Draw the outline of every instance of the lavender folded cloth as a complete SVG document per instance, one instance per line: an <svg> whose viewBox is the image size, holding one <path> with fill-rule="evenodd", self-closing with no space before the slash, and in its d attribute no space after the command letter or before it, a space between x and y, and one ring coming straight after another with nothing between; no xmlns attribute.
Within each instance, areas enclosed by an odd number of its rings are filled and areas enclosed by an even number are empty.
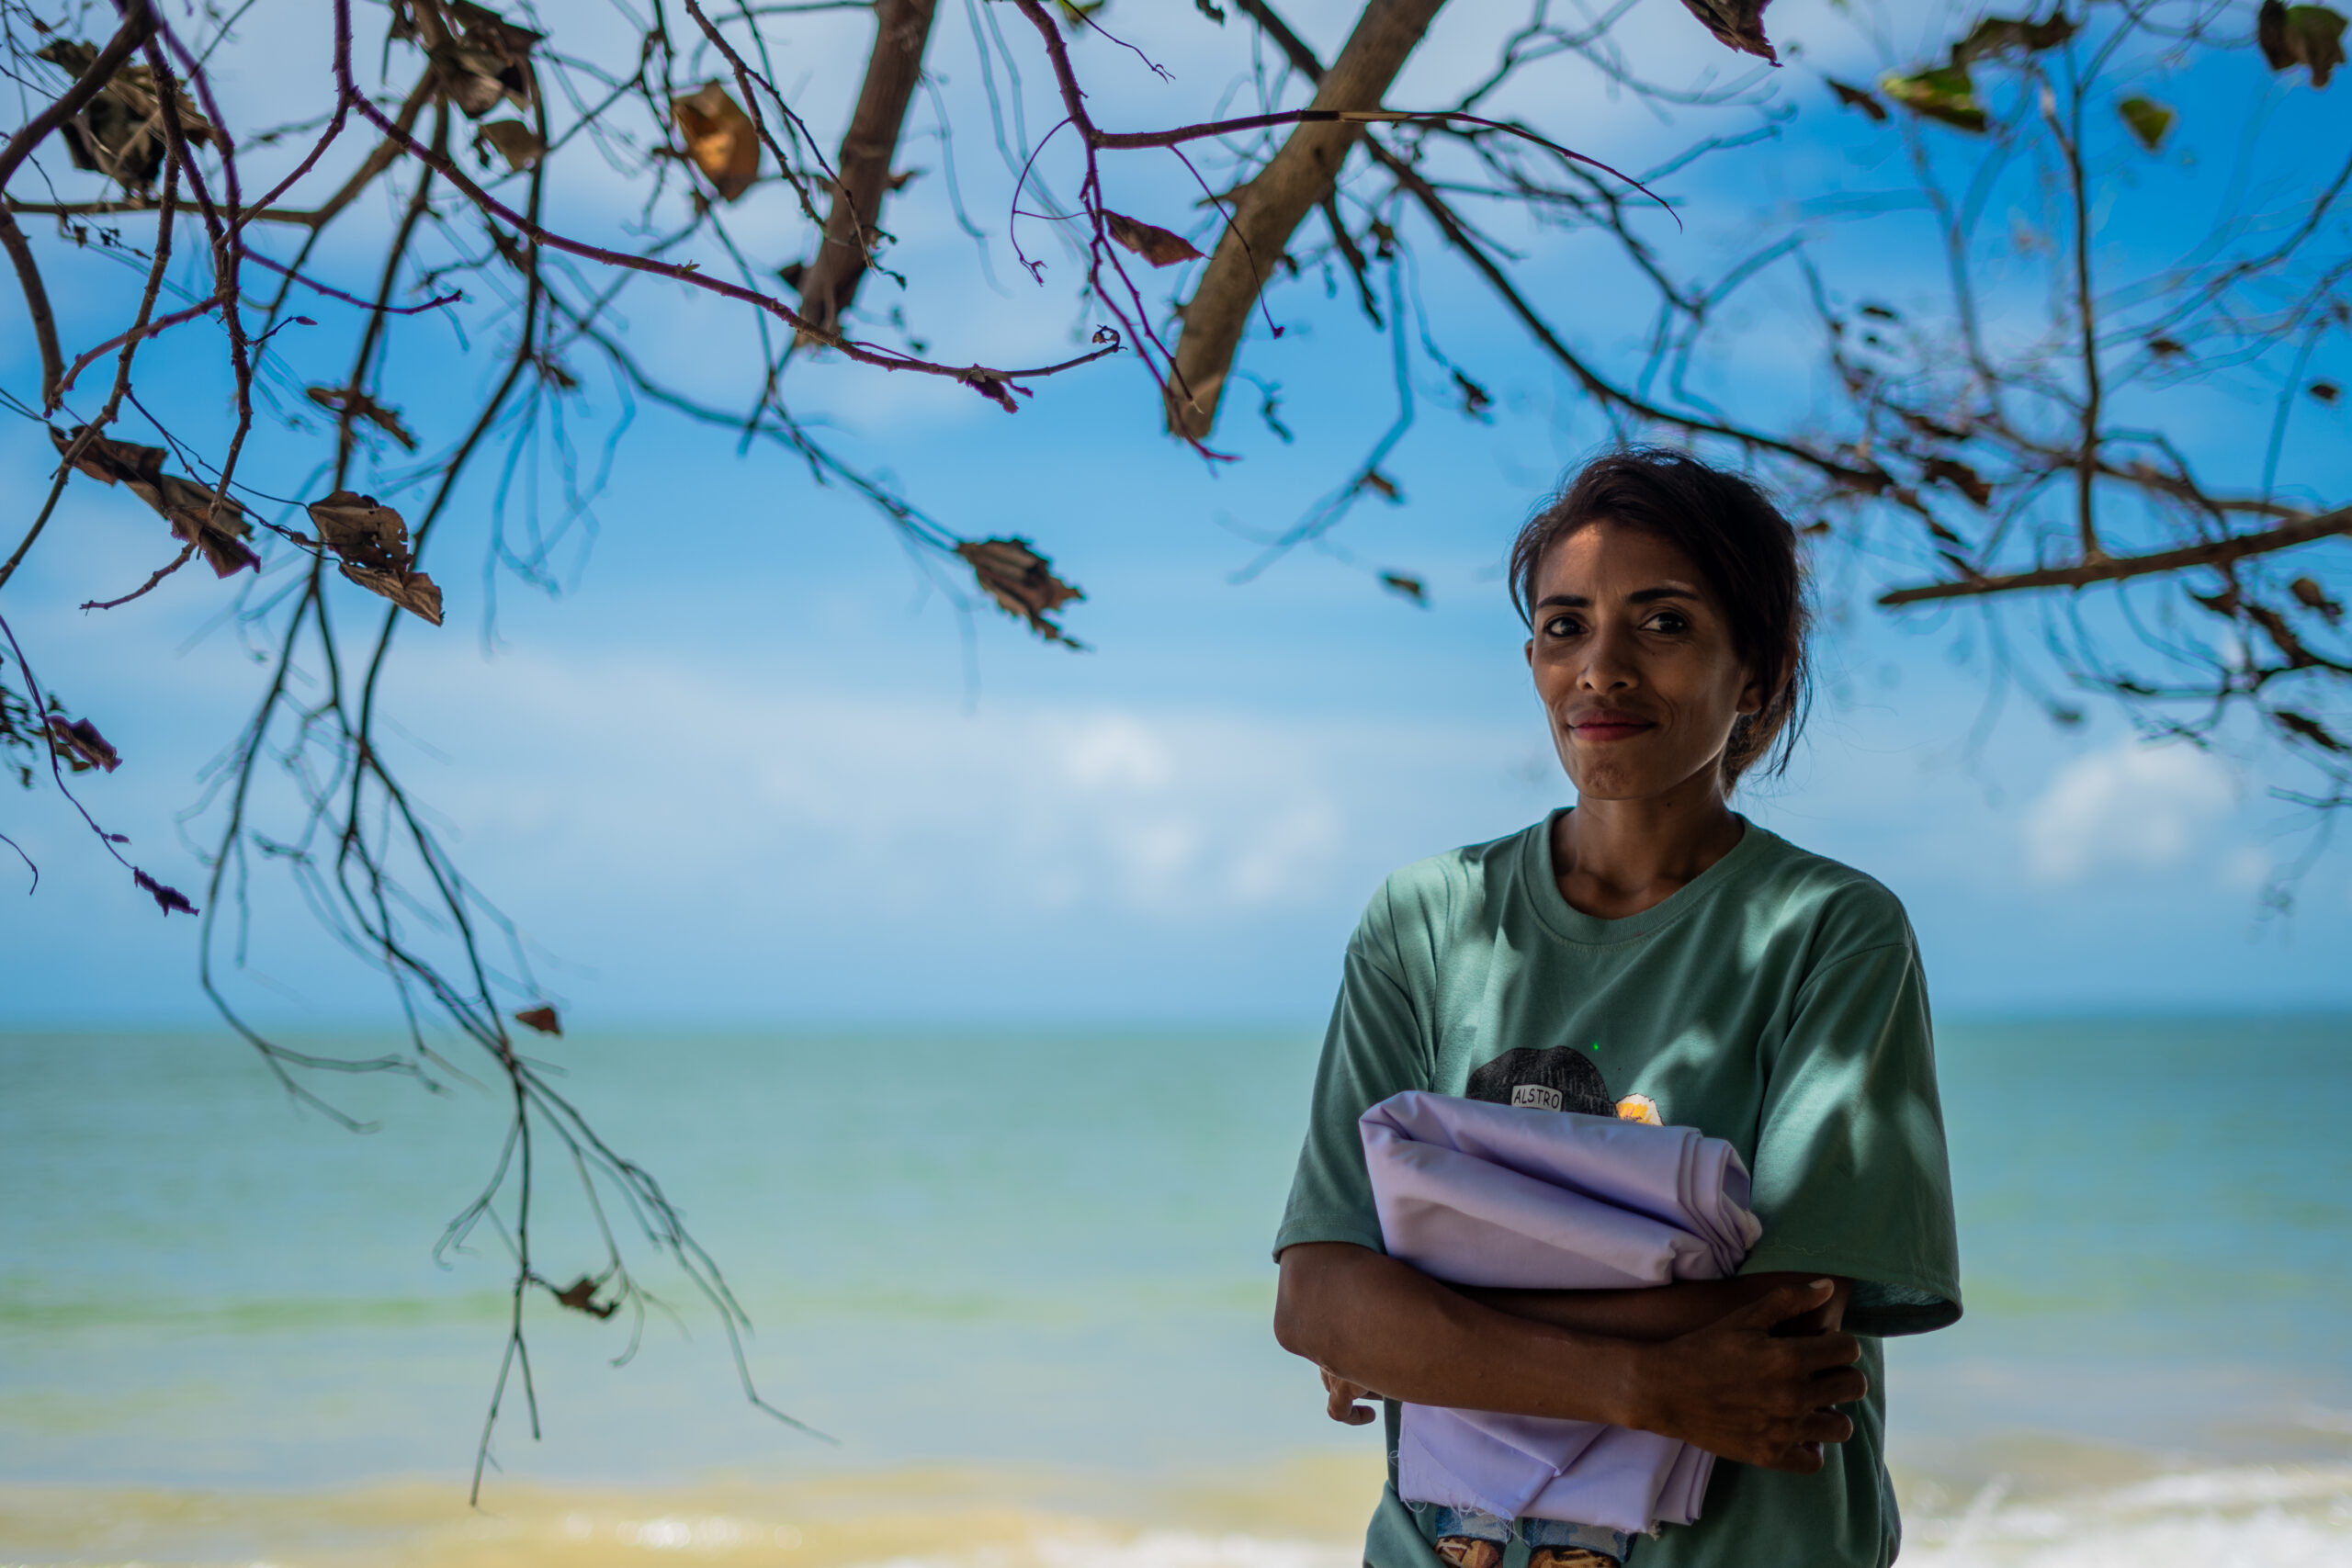
<svg viewBox="0 0 2352 1568"><path fill-rule="evenodd" d="M1439 1279L1468 1285L1539 1289L1611 1289L1720 1278L1735 1270L1761 1232L1748 1208L1749 1175L1733 1146L1694 1130L1406 1091L1371 1107L1359 1123L1386 1250ZM1600 1424L1409 1404L1404 1405L1398 1453L1398 1491L1405 1499L1518 1517L1568 1520L1636 1532L1698 1518L1713 1457L1674 1438Z"/></svg>

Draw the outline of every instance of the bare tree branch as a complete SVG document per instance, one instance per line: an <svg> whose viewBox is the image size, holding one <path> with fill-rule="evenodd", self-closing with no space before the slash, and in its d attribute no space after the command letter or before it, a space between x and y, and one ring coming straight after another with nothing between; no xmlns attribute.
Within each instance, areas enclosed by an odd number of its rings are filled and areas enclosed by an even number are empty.
<svg viewBox="0 0 2352 1568"><path fill-rule="evenodd" d="M876 33L856 107L841 145L831 205L816 256L809 261L799 286L802 311L815 326L817 339L839 332L841 318L851 305L881 237L876 227L885 196L892 187L892 168L905 116L919 81L934 9L934 0L879 0L875 8Z"/></svg>
<svg viewBox="0 0 2352 1568"><path fill-rule="evenodd" d="M2225 569L2243 559L2302 547L2327 537L2352 535L2352 507L2346 507L2251 535L2243 535L2149 554L2124 558L2106 557L2072 565L1902 588L1883 593L1876 602L1885 607L2118 581L2207 567Z"/></svg>
<svg viewBox="0 0 2352 1568"><path fill-rule="evenodd" d="M1213 431L1223 389L1251 311L1297 226L1328 197L1349 151L1363 134L1361 124L1337 122L1300 126L1268 164L1235 197L1233 215L1188 302L1183 305L1166 412L1171 432L1200 441ZM1421 39L1444 0L1370 0L1340 53L1318 82L1310 107L1318 110L1374 109Z"/></svg>

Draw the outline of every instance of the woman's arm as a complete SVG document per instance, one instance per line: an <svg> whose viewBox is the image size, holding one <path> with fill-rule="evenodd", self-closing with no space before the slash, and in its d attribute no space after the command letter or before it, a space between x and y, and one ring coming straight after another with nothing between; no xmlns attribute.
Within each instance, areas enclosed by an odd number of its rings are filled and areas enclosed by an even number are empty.
<svg viewBox="0 0 2352 1568"><path fill-rule="evenodd" d="M1815 1276L1796 1272L1768 1272L1715 1280L1680 1282L1638 1289L1566 1291L1494 1289L1452 1285L1446 1287L1509 1314L1563 1328L1653 1344L1671 1340L1706 1326L1781 1288L1809 1284ZM1807 1336L1839 1328L1853 1281L1840 1278L1828 1302L1776 1327L1777 1337Z"/></svg>
<svg viewBox="0 0 2352 1568"><path fill-rule="evenodd" d="M1777 1325L1832 1304L1839 1292L1831 1280L1781 1284L1690 1328L1659 1316L1652 1326L1668 1337L1654 1341L1520 1316L1454 1291L1397 1259L1350 1243L1306 1243L1283 1251L1275 1326L1278 1342L1349 1382L1415 1403L1611 1423L1682 1438L1728 1460L1808 1473L1821 1466L1820 1444L1849 1438L1852 1423L1828 1407L1860 1398L1867 1388L1853 1337L1835 1330L1801 1337L1775 1337ZM1620 1296L1621 1292L1497 1292L1523 1297ZM1611 1301L1593 1312L1640 1316L1644 1310ZM1577 1315L1583 1308L1548 1302L1562 1315ZM1674 1287L1622 1295L1682 1293Z"/></svg>

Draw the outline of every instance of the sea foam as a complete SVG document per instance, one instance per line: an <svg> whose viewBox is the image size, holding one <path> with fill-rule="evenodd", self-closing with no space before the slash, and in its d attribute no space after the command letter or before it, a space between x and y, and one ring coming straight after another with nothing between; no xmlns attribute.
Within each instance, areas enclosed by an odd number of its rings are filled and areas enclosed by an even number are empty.
<svg viewBox="0 0 2352 1568"><path fill-rule="evenodd" d="M2154 1563L2197 1563L2201 1568L2340 1568L2352 1562L2352 1468L2248 1466L2171 1473L2106 1490L2053 1496L2018 1497L2010 1478L1997 1478L1957 1512L1913 1517L1902 1561L1907 1568L2138 1568Z"/></svg>

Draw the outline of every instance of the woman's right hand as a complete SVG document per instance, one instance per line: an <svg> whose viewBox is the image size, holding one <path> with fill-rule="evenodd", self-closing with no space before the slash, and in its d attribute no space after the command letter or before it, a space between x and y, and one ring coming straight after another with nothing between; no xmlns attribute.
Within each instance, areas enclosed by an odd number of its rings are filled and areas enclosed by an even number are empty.
<svg viewBox="0 0 2352 1568"><path fill-rule="evenodd" d="M1647 1365L1639 1379L1642 1427L1691 1443L1724 1459L1775 1470L1811 1474L1823 1467L1823 1444L1844 1442L1853 1434L1852 1421L1831 1407L1864 1397L1869 1382L1856 1366L1861 1349L1855 1337L1837 1330L1787 1337L1774 1331L1825 1306L1836 1291L1832 1280L1786 1285L1689 1334L1646 1348Z"/></svg>
<svg viewBox="0 0 2352 1568"><path fill-rule="evenodd" d="M1374 1391L1342 1377L1328 1368L1318 1368L1327 1394L1327 1415L1334 1421L1351 1426L1363 1426L1377 1418L1378 1413L1361 1402L1380 1397Z"/></svg>

